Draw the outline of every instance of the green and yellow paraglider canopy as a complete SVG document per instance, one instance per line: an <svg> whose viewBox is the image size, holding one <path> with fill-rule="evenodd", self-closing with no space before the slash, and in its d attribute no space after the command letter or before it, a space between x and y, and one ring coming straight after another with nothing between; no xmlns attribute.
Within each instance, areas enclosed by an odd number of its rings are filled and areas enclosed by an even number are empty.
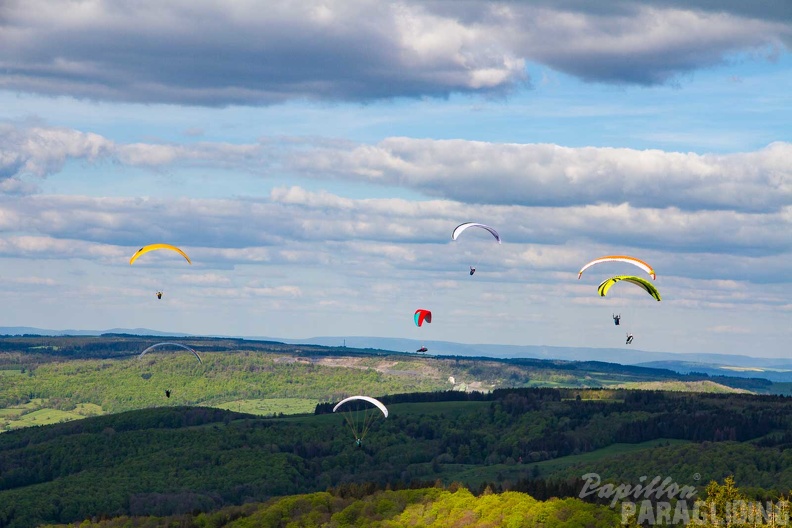
<svg viewBox="0 0 792 528"><path fill-rule="evenodd" d="M161 250L165 249L177 252L186 259L189 264L191 264L191 261L187 254L179 248L175 246L168 244L158 243L160 244L153 244L147 245L141 248L131 257L130 262L130 266L141 256L146 253L157 250Z"/></svg>
<svg viewBox="0 0 792 528"><path fill-rule="evenodd" d="M598 292L600 296L606 296L611 287L618 282L624 281L640 287L658 301L661 301L661 297L659 292L655 286L650 282L640 277L624 275L618 275L605 280L598 287Z"/></svg>

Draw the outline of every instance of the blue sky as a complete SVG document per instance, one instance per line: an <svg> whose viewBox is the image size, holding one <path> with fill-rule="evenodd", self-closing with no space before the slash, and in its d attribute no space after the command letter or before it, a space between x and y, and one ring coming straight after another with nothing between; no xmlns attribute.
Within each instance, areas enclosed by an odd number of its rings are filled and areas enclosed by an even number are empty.
<svg viewBox="0 0 792 528"><path fill-rule="evenodd" d="M266 10L251 2L75 2L33 1L4 4L0 29L0 119L0 282L5 324L60 328L142 327L196 333L289 337L372 335L490 343L609 347L623 344L626 329L636 334L634 347L646 350L784 356L789 352L792 283L792 6L785 0L758 2L581 2L269 2ZM641 272L615 263L590 269L579 282L576 271L587 261L605 254L632 254L654 265L663 302L618 284L604 300L595 287L610 275ZM192 267L172 255L152 254L130 267L127 260L138 247L150 242L176 243L192 256ZM474 232L452 244L450 230L462 221L484 221L501 231L502 246ZM431 308L434 322L419 329L411 322L415 308ZM611 312L623 312L624 329L611 325Z"/></svg>

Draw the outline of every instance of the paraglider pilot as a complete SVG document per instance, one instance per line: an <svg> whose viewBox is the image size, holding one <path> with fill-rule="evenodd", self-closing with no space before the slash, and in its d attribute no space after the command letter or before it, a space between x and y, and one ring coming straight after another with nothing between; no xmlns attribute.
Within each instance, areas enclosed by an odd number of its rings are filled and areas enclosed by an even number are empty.
<svg viewBox="0 0 792 528"><path fill-rule="evenodd" d="M355 443L357 447L360 447L362 444L362 440L360 438L356 438L356 439Z"/></svg>
<svg viewBox="0 0 792 528"><path fill-rule="evenodd" d="M629 333L627 333L626 345L627 344L631 344L633 340L633 334Z"/></svg>
<svg viewBox="0 0 792 528"><path fill-rule="evenodd" d="M162 291L157 291L156 294L157 298L160 299L161 299L163 294Z"/></svg>
<svg viewBox="0 0 792 528"><path fill-rule="evenodd" d="M621 317L619 313L619 315L613 314L613 318L615 326L616 325L620 325L620 319Z"/></svg>
<svg viewBox="0 0 792 528"><path fill-rule="evenodd" d="M469 271L470 276L474 275L474 274L476 270L476 268L471 266L470 269L470 273Z"/></svg>
<svg viewBox="0 0 792 528"><path fill-rule="evenodd" d="M167 398L170 398L171 392L170 390L165 390L165 394Z"/></svg>

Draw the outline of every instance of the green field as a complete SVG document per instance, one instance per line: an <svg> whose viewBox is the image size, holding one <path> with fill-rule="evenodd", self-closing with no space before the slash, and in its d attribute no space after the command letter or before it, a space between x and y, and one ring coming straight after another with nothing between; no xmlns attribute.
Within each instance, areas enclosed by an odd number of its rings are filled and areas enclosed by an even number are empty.
<svg viewBox="0 0 792 528"><path fill-rule="evenodd" d="M8 428L13 429L37 425L46 425L68 421L82 418L82 416L75 413L51 409L40 409L24 414L20 415L18 419L10 421Z"/></svg>
<svg viewBox="0 0 792 528"><path fill-rule="evenodd" d="M82 403L75 405L73 409L67 411L51 408L49 400L40 398L36 398L26 403L6 408L0 410L0 432L26 427L59 423L104 414L103 409L98 405L90 403Z"/></svg>
<svg viewBox="0 0 792 528"><path fill-rule="evenodd" d="M698 381L694 382L674 381L669 381L661 382L656 382L626 383L615 386L614 388L619 388L633 390L654 390L665 391L688 392L725 393L747 393L747 391L726 386L710 381Z"/></svg>

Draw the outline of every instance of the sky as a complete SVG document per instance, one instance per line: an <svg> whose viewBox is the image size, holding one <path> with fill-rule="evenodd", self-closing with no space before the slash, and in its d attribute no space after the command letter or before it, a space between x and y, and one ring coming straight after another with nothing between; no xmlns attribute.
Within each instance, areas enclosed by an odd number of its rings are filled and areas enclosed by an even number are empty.
<svg viewBox="0 0 792 528"><path fill-rule="evenodd" d="M293 338L360 335L480 343L597 347L625 346L625 332L634 333L636 350L727 353L784 358L792 338L792 8L790 0L651 0L413 1L77 0L6 0L0 4L0 293L2 325L63 329L145 328L185 333ZM605 263L577 275L584 263L604 255L632 255L654 266L661 303L628 282L615 285L604 299L596 293L599 282L617 274L648 276L629 264ZM189 253L192 265L171 251L151 252L129 266L133 252L148 243L171 243ZM498 229L502 245L484 230L470 229L451 242L452 229L463 222L480 222ZM433 322L416 328L412 315L418 307L433 311Z"/></svg>

